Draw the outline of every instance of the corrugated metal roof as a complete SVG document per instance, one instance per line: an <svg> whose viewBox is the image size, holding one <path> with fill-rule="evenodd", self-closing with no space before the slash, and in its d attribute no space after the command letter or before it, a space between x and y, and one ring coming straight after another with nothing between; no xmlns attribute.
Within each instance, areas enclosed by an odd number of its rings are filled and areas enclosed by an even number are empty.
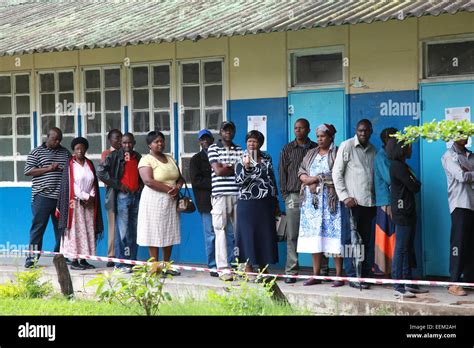
<svg viewBox="0 0 474 348"><path fill-rule="evenodd" d="M276 32L348 24L367 23L447 13L453 14L462 11L474 12L474 0L363 0L235 0L187 0L135 1L131 0L113 1L82 0L76 1L17 1L3 1L0 7L0 56L41 52L110 47L187 40L196 40L214 37Z"/></svg>

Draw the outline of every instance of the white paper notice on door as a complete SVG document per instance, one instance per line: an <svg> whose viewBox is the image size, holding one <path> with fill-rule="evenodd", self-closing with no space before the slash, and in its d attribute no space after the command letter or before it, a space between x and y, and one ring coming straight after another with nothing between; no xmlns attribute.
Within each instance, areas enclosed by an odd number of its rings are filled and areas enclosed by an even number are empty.
<svg viewBox="0 0 474 348"><path fill-rule="evenodd" d="M463 107L445 108L445 119L448 120L453 120L457 121L466 120L471 121L471 108L470 106L467 106ZM472 143L471 138L473 137L469 137L467 147L471 147ZM447 143L447 148L451 147L453 143L452 141L448 142Z"/></svg>
<svg viewBox="0 0 474 348"><path fill-rule="evenodd" d="M254 116L248 116L248 130L246 131L256 130L260 131L264 136L265 137L265 141L262 147L261 148L262 151L267 151L267 116L265 115L256 115L258 116L252 115Z"/></svg>

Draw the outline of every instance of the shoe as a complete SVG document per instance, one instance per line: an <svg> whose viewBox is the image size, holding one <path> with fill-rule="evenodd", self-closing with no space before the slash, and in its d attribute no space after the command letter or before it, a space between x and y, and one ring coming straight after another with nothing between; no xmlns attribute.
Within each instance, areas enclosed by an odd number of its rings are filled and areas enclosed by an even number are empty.
<svg viewBox="0 0 474 348"><path fill-rule="evenodd" d="M322 283L322 281L318 279L311 278L309 279L308 279L303 282L303 286L308 286L320 284Z"/></svg>
<svg viewBox="0 0 474 348"><path fill-rule="evenodd" d="M97 268L95 266L90 264L85 260L84 259L80 261L80 265L84 266L86 270L87 269L93 269Z"/></svg>
<svg viewBox="0 0 474 348"><path fill-rule="evenodd" d="M33 268L35 266L35 262L34 259L26 259L25 264L24 268L25 267L26 268Z"/></svg>
<svg viewBox="0 0 474 348"><path fill-rule="evenodd" d="M349 286L353 288L362 289L370 289L370 285L366 283L353 282L349 282Z"/></svg>
<svg viewBox="0 0 474 348"><path fill-rule="evenodd" d="M218 272L212 271L210 273L211 278L212 277L219 277L219 276Z"/></svg>
<svg viewBox="0 0 474 348"><path fill-rule="evenodd" d="M130 267L120 266L114 266L114 271L120 271L121 273L128 274L132 273L132 269Z"/></svg>
<svg viewBox="0 0 474 348"><path fill-rule="evenodd" d="M86 268L85 266L81 264L76 260L76 261L71 262L70 267L73 270L85 270Z"/></svg>
<svg viewBox="0 0 474 348"><path fill-rule="evenodd" d="M67 265L71 265L72 261L68 258L65 258L65 261Z"/></svg>
<svg viewBox="0 0 474 348"><path fill-rule="evenodd" d="M331 286L332 287L340 287L345 285L345 282L343 281L334 281Z"/></svg>
<svg viewBox="0 0 474 348"><path fill-rule="evenodd" d="M285 278L284 282L287 284L293 284L297 282L297 279L295 278Z"/></svg>
<svg viewBox="0 0 474 348"><path fill-rule="evenodd" d="M429 291L430 290L420 288L418 285L405 285L405 290L409 291L410 292L415 294L428 293Z"/></svg>
<svg viewBox="0 0 474 348"><path fill-rule="evenodd" d="M230 273L224 273L219 276L220 280L225 281L233 281L234 279L234 275Z"/></svg>
<svg viewBox="0 0 474 348"><path fill-rule="evenodd" d="M106 267L114 267L115 265L115 263L110 261L108 263L107 261Z"/></svg>
<svg viewBox="0 0 474 348"><path fill-rule="evenodd" d="M451 295L458 296L466 296L467 294L465 290L461 287L456 285L452 285L448 287L448 291Z"/></svg>
<svg viewBox="0 0 474 348"><path fill-rule="evenodd" d="M394 295L395 297L400 299L405 298L416 298L416 295L413 293L402 288L402 289L394 291Z"/></svg>
<svg viewBox="0 0 474 348"><path fill-rule="evenodd" d="M163 273L166 275L179 276L182 274L179 271L171 269L168 270Z"/></svg>

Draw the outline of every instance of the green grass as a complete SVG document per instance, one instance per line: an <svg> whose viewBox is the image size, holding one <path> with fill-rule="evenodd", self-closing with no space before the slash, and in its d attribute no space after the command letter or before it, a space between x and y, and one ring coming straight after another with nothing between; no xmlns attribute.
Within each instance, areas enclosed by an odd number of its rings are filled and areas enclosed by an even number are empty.
<svg viewBox="0 0 474 348"><path fill-rule="evenodd" d="M138 307L134 306L125 307L119 304L114 303L110 304L93 300L78 299L69 301L58 296L47 299L22 299L0 298L0 315L28 315L49 316L53 315L68 316L80 316L95 315L100 316L137 315ZM204 300L199 301L188 299L184 301L175 301L164 303L160 308L160 315L164 315L177 316L182 315L186 316L199 315L225 316L233 315L220 305ZM275 303L268 306L265 311L267 315L309 315L309 311L304 311L281 305Z"/></svg>

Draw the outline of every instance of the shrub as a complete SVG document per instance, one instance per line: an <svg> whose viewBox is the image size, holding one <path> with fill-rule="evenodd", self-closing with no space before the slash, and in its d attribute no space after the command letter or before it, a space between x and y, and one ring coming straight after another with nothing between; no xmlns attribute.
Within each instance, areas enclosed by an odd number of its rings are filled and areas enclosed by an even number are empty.
<svg viewBox="0 0 474 348"><path fill-rule="evenodd" d="M19 298L41 298L47 296L53 291L53 287L50 281L43 282L39 281L43 273L41 268L33 268L26 271L14 273L15 280L13 282L9 280L4 284L0 286L0 297Z"/></svg>

